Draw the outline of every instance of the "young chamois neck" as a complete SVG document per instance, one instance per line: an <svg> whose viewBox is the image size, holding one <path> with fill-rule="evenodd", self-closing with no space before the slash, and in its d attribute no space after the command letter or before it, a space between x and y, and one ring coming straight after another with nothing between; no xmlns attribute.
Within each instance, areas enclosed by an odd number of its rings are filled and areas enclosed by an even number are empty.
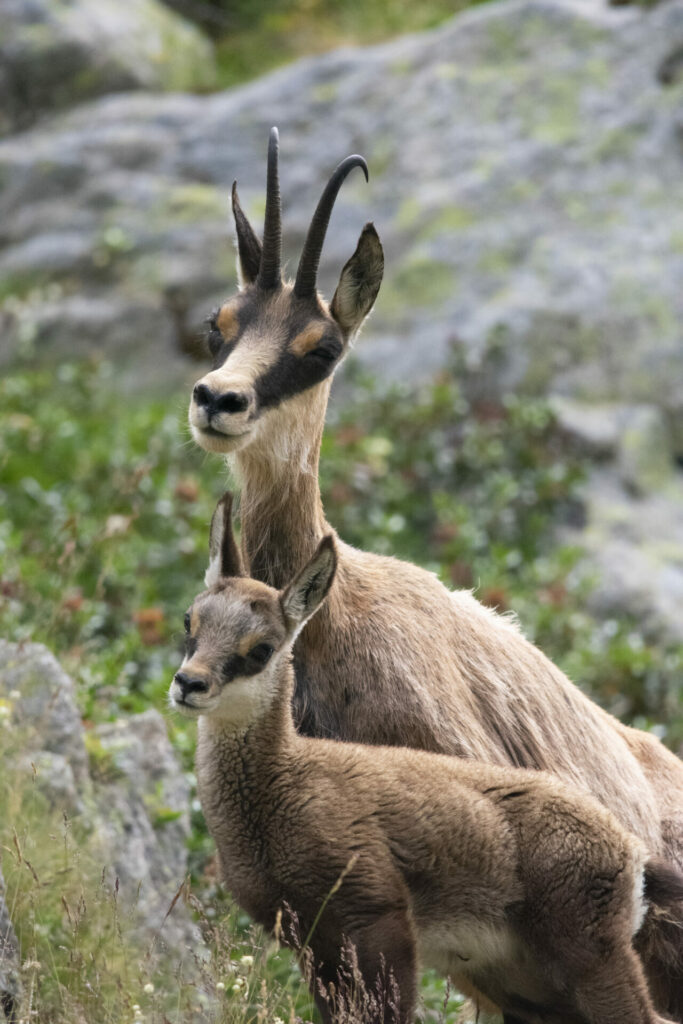
<svg viewBox="0 0 683 1024"><path fill-rule="evenodd" d="M241 485L240 510L243 552L251 577L280 589L311 558L324 534L331 532L324 515L318 480L319 454L331 381L326 381L294 399L274 412L257 439L249 447L235 454L235 469Z"/></svg>

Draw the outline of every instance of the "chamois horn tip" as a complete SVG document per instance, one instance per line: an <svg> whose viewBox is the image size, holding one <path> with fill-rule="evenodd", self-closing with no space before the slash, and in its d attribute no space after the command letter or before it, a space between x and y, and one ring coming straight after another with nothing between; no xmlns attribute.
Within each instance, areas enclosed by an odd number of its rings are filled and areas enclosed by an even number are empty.
<svg viewBox="0 0 683 1024"><path fill-rule="evenodd" d="M365 177L366 183L369 182L369 169L366 160L359 154L354 154L347 158L349 161L353 161L361 168L363 172Z"/></svg>

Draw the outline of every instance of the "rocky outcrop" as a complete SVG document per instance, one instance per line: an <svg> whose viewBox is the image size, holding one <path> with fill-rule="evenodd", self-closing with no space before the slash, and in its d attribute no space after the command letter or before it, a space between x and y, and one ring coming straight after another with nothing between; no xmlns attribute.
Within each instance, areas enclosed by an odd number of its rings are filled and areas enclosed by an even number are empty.
<svg viewBox="0 0 683 1024"><path fill-rule="evenodd" d="M0 868L0 1008L9 1024L14 1024L18 1019L22 988L20 978L20 965L18 945L5 899L6 890L2 872Z"/></svg>
<svg viewBox="0 0 683 1024"><path fill-rule="evenodd" d="M0 641L0 703L5 711L11 709L9 727L22 733L23 762L12 767L21 773L22 765L49 806L62 812L89 836L88 849L96 851L97 867L117 890L119 903L132 927L130 933L148 945L153 939L156 948L169 949L177 960L191 947L192 957L202 954L201 935L180 901L168 915L172 900L187 873L187 840L189 833L189 787L168 740L164 719L155 709L85 731L76 704L74 684L47 649L39 644L16 644ZM18 948L3 895L4 886L0 875L0 1001L18 1000L20 994Z"/></svg>
<svg viewBox="0 0 683 1024"><path fill-rule="evenodd" d="M328 295L365 219L373 216L386 246L386 277L371 324L356 347L357 356L381 377L419 378L441 367L456 341L473 371L486 365L487 388L498 393L514 389L564 400L566 414L602 450L598 482L586 491L588 530L603 558L616 537L620 545L604 570L616 579L643 539L642 525L656 494L667 506L656 513L671 540L662 573L639 571L639 579L664 580L672 597L683 585L683 552L675 525L683 432L683 78L676 70L683 43L683 0L619 9L589 0L503 0L470 9L434 31L365 50L347 50L297 63L244 87L211 96L137 94L104 98L0 144L0 362L22 350L41 360L100 350L119 362L125 381L162 388L186 371L182 353L192 349L204 315L235 286L228 189L236 176L244 205L257 221L262 215L267 130L275 122L281 129L286 255L295 257L322 184L337 159L354 149L367 155L372 173L369 188L358 174L341 191L320 276ZM613 498L634 527L615 534ZM629 588L617 588L629 609L640 615Z"/></svg>
<svg viewBox="0 0 683 1024"><path fill-rule="evenodd" d="M212 47L196 28L169 10L157 0L52 0L3 0L0 40L0 134L26 127L45 114L102 94L134 89L190 89L211 86L214 74Z"/></svg>

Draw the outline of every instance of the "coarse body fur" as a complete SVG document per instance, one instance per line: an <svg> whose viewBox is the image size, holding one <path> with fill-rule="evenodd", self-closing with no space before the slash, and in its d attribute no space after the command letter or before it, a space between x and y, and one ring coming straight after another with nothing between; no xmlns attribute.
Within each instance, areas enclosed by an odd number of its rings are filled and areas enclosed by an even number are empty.
<svg viewBox="0 0 683 1024"><path fill-rule="evenodd" d="M593 703L506 618L482 606L468 591L449 592L432 574L407 563L361 551L339 542L339 568L325 607L302 631L294 647L295 689L293 704L296 725L303 734L365 743L415 747L501 765L548 770L595 797L646 844L649 852L683 866L683 764L653 736L624 726ZM194 438L207 450L227 453L241 488L242 548L252 576L279 588L311 557L321 537L331 530L324 517L318 485L318 458L332 373L377 295L382 272L381 245L371 225L366 226L329 307L316 292L304 300L285 282L265 291L259 284L260 245L236 206L243 292L224 304L212 320L214 368L197 384L189 412ZM657 1005L683 1023L683 931L654 916L640 940ZM319 344L326 352L326 370L309 362Z"/></svg>
<svg viewBox="0 0 683 1024"><path fill-rule="evenodd" d="M303 737L295 731L290 713L294 679L289 653L295 632L323 600L335 568L333 543L328 538L294 582L281 594L252 580L211 576L211 588L196 600L188 619L188 654L170 692L180 710L199 718L196 770L201 805L218 850L222 876L239 904L269 930L292 911L300 943L310 944L317 1000L324 1019L408 1024L415 1014L417 963L436 968L489 1007L500 1007L507 1022L542 1024L659 1024L632 940L647 910L645 890L660 901L683 898L683 875L651 863L644 843L625 831L606 809L548 774L482 764L414 750L340 743ZM349 1017L349 1003L362 997L344 989L344 946L351 951L364 998ZM266 664L252 665L248 651L271 651ZM282 933L292 941L287 920Z"/></svg>

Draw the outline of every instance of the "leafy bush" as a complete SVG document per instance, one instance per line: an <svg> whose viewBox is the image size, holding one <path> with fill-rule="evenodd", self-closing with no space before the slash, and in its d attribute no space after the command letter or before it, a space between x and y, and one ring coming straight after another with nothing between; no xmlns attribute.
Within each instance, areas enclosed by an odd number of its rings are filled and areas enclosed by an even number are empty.
<svg viewBox="0 0 683 1024"><path fill-rule="evenodd" d="M210 516L226 481L220 463L185 443L185 394L160 401L121 400L110 364L93 362L42 372L17 372L0 382L0 509L0 633L12 639L30 638L48 643L77 681L84 717L98 721L165 703L167 687L178 664L183 612L202 584ZM354 398L334 405L322 446L321 481L328 517L345 539L364 548L399 554L437 572L448 585L475 587L481 600L518 614L526 632L605 707L643 727L654 727L671 745L683 740L680 679L683 652L644 636L632 621L596 618L585 608L589 582L579 570L579 552L558 543L557 527L581 514L576 491L584 469L568 449L545 402L511 397L501 402L480 395L458 363L425 387L382 389L348 367L344 387ZM28 985L41 983L35 1007L38 1021L126 1021L138 1002L149 1020L162 1020L161 988L144 1006L139 992L146 979L129 965L133 940L125 928L116 933L114 896L100 881L96 855L87 840L50 818L25 776L18 775L19 751L0 729L0 755L7 766L0 791L3 864L21 935ZM204 1019L225 1022L308 1016L313 1012L289 954L275 951L218 897L204 869L212 849L200 813L194 812L191 853L198 910L215 954L207 986L221 998ZM449 994L441 979L425 974L422 992L428 1021L443 1019ZM172 740L190 769L194 744L193 724L170 718ZM165 988L190 1012L191 994L169 982ZM106 774L111 768L94 745L88 752L95 770ZM24 859L19 861L10 827L15 822ZM238 966L241 956L256 957L248 972ZM448 1020L460 1002L451 996Z"/></svg>

